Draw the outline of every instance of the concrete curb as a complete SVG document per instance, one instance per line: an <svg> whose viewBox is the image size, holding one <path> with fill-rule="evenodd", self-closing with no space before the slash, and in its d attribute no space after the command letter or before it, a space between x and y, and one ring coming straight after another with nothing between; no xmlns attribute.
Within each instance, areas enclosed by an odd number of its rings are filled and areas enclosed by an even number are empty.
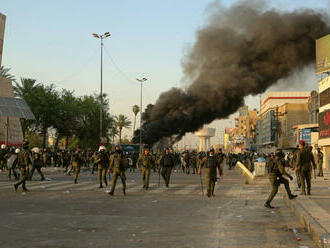
<svg viewBox="0 0 330 248"><path fill-rule="evenodd" d="M330 248L330 235L329 230L328 230L324 227L308 213L305 209L302 204L295 200L289 200L289 198L285 195L283 198L285 203L291 210L296 216L299 221L312 235L313 240L317 246L317 247L322 248Z"/></svg>

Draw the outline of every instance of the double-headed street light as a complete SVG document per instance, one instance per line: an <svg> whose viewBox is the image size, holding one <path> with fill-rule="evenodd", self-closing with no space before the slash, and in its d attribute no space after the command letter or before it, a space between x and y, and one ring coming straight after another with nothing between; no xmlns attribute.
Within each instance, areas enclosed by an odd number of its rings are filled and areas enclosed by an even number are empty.
<svg viewBox="0 0 330 248"><path fill-rule="evenodd" d="M100 89L100 143L102 143L102 139L103 135L102 131L103 125L102 126L103 112L103 75L103 39L104 39L111 36L112 35L108 32L103 33L105 34L98 34L94 33L92 34L95 38L100 39L101 43L101 66Z"/></svg>
<svg viewBox="0 0 330 248"><path fill-rule="evenodd" d="M139 78L135 79L140 83L141 88L140 86L140 153L142 153L142 94L143 82L147 81L147 78L144 77L140 79Z"/></svg>

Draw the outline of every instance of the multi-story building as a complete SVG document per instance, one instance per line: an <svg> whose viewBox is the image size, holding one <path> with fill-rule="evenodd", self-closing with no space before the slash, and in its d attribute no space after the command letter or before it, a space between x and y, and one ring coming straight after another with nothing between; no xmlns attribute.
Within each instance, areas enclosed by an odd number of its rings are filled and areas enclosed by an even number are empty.
<svg viewBox="0 0 330 248"><path fill-rule="evenodd" d="M289 149L295 147L295 141L294 137L293 126L300 124L305 124L309 123L308 107L308 103L311 93L309 92L267 92L265 95L261 103L261 108L259 116L259 120L257 126L257 142L258 150L262 152L269 152L273 151L277 148Z"/></svg>
<svg viewBox="0 0 330 248"><path fill-rule="evenodd" d="M4 40L5 23L6 17L2 14L0 12L0 67L2 63L3 44Z"/></svg>
<svg viewBox="0 0 330 248"><path fill-rule="evenodd" d="M328 169L330 169L330 76L327 76L319 82L320 105L319 112L319 125L320 129L318 145L320 147L322 147L324 154L324 167Z"/></svg>
<svg viewBox="0 0 330 248"><path fill-rule="evenodd" d="M317 91L313 91L312 90L311 95L308 101L308 105L309 119L309 123L313 123L314 124L319 122L319 95Z"/></svg>

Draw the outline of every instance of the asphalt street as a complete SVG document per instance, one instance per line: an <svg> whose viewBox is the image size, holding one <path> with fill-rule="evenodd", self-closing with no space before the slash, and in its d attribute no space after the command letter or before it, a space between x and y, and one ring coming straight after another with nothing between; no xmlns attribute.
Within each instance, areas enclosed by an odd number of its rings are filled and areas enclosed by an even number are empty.
<svg viewBox="0 0 330 248"><path fill-rule="evenodd" d="M222 247L226 248L245 247L314 247L311 237L296 220L294 216L284 204L280 193L275 199L273 203L277 208L270 210L262 207L270 189L269 184L261 183L248 186L238 173L234 171L225 171L224 177L217 182L216 197L208 198L202 195L199 176L180 173L173 173L170 189L165 188L163 182L158 188L158 173L153 173L151 179L151 189L145 192L142 188L140 172L127 173L128 182L127 195L123 196L121 189L121 181L118 180L115 195L112 197L105 193L110 189L99 189L97 183L95 174L91 175L89 171L85 171L80 174L78 184L74 185L70 177L64 175L62 170L46 170L46 175L53 180L43 182L37 181L39 177L35 175L34 181L26 182L30 192L22 193L20 188L15 194L12 182L8 182L5 172L0 174L0 247L9 247L13 248L32 247L39 248L44 247L61 248L108 247L115 248L144 247L148 248L163 247L193 248L198 247Z"/></svg>

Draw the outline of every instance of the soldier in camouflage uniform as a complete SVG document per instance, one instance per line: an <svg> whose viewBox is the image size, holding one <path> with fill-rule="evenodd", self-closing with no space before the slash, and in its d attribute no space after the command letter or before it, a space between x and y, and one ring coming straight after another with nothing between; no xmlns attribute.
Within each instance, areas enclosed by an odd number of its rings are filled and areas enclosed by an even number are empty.
<svg viewBox="0 0 330 248"><path fill-rule="evenodd" d="M20 186L18 185L22 185L23 192L24 191L28 191L28 189L26 187L26 179L27 179L29 175L28 172L29 166L31 163L29 149L28 151L29 142L25 141L24 140L22 147L23 148L22 151L20 149L16 149L15 153L17 153L18 158L18 167L20 170L20 179L14 186L15 191L17 191L17 188Z"/></svg>
<svg viewBox="0 0 330 248"><path fill-rule="evenodd" d="M299 146L300 149L297 155L297 166L296 171L298 171L299 172L300 180L302 187L301 195L306 195L306 183L307 185L307 195L311 195L311 180L312 170L316 168L316 166L313 155L309 148L310 147L305 147L305 141L301 139Z"/></svg>
<svg viewBox="0 0 330 248"><path fill-rule="evenodd" d="M289 181L282 176L284 176L288 177L291 181L294 178L286 172L284 167L285 163L284 159L284 155L280 149L276 150L276 155L274 161L269 169L270 169L269 178L272 188L272 190L264 206L268 208L275 208L269 204L271 203L271 202L277 194L280 184L284 184L286 190L288 195L289 199L293 199L298 196L297 195L293 195L290 190Z"/></svg>
<svg viewBox="0 0 330 248"><path fill-rule="evenodd" d="M210 149L208 156L204 157L202 161L198 170L198 174L201 174L201 171L202 167L205 167L205 178L207 190L207 195L208 197L215 196L214 192L215 186L215 184L217 180L217 169L219 173L220 176L220 164L218 158L214 153L214 149Z"/></svg>
<svg viewBox="0 0 330 248"><path fill-rule="evenodd" d="M79 148L77 148L75 153L71 156L71 162L73 169L73 179L75 184L79 183L78 182L78 176L80 172L80 169L83 163L83 160L81 156L81 149Z"/></svg>
<svg viewBox="0 0 330 248"><path fill-rule="evenodd" d="M318 151L317 156L318 173L319 178L320 177L323 177L323 158L324 156L320 148L318 148L317 151Z"/></svg>
<svg viewBox="0 0 330 248"><path fill-rule="evenodd" d="M126 195L126 177L125 172L127 168L128 164L128 160L123 153L123 152L119 146L115 146L115 153L113 153L110 157L110 161L109 172L112 172L112 178L111 189L109 193L109 195L113 195L118 177L120 177L122 182L123 188L123 194Z"/></svg>
<svg viewBox="0 0 330 248"><path fill-rule="evenodd" d="M103 181L106 186L108 185L106 176L107 170L109 163L109 158L107 152L106 154L106 149L104 146L100 146L99 148L99 152L96 157L95 161L95 165L96 163L98 167L98 178L99 188L103 188L102 181Z"/></svg>
<svg viewBox="0 0 330 248"><path fill-rule="evenodd" d="M166 187L169 187L170 178L172 169L175 165L175 159L173 155L170 152L169 148L166 148L165 150L165 154L162 155L160 159L160 166L161 170L160 172L165 183Z"/></svg>
<svg viewBox="0 0 330 248"><path fill-rule="evenodd" d="M7 148L8 147L4 144L1 145L0 154L0 170L4 170L6 167L6 161L5 157L8 152Z"/></svg>
<svg viewBox="0 0 330 248"><path fill-rule="evenodd" d="M145 148L143 154L140 155L137 162L141 168L142 176L143 188L147 190L148 190L149 186L149 179L151 171L151 167L152 169L154 165L155 167L155 161L153 157L150 153L149 148Z"/></svg>
<svg viewBox="0 0 330 248"><path fill-rule="evenodd" d="M44 174L42 173L41 169L43 165L43 163L42 156L41 156L39 148L38 148L34 150L32 148L32 167L30 173L29 178L31 181L35 170L35 169L37 170L41 178L41 181L45 180Z"/></svg>

